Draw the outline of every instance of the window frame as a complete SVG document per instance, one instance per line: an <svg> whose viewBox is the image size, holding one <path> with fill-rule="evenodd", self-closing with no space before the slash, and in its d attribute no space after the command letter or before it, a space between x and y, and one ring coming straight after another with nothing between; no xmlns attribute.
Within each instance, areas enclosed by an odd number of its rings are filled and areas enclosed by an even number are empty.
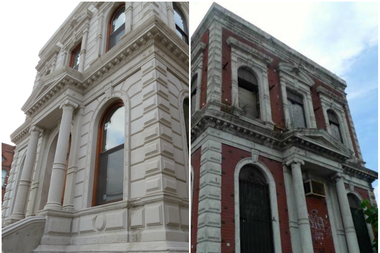
<svg viewBox="0 0 380 253"><path fill-rule="evenodd" d="M74 69L78 71L79 71L79 67L81 59L80 60L81 45L81 41L71 52L70 62L69 66ZM76 53L78 53L79 60L78 65L75 66L78 68L75 68L74 63Z"/></svg>
<svg viewBox="0 0 380 253"><path fill-rule="evenodd" d="M238 104L240 109L242 109L242 113L243 113L245 117L255 120L260 118L260 95L257 78L254 72L252 72L249 68L245 66L241 66L238 70L238 85L239 99ZM242 100L240 96L241 94L241 90L239 89L243 89L248 92L252 93L252 97L255 96L255 100L256 102L254 106L254 115L247 115L247 113L244 114L245 109L241 106ZM239 72L241 71L247 71L254 78L254 82L251 82L241 77L240 78Z"/></svg>
<svg viewBox="0 0 380 253"><path fill-rule="evenodd" d="M296 128L307 128L308 125L307 120L306 114L304 97L300 94L292 90L288 89L286 91L288 106L289 117L290 121L290 125L292 129ZM290 104L296 104L302 107L303 119L304 123L303 121L304 126L298 126L296 127L294 124L290 106ZM297 101L298 98L295 97L299 97L301 101Z"/></svg>
<svg viewBox="0 0 380 253"><path fill-rule="evenodd" d="M238 109L235 111L239 114L242 110L239 106L238 77L238 69L241 67L248 67L255 76L257 80L260 107L259 111L260 119L252 119L239 115L243 119L250 122L272 130L275 124L272 119L272 115L267 72L268 71L267 64L271 63L273 59L244 43L231 36L227 39L227 43L231 48L231 70L232 102L232 106Z"/></svg>
<svg viewBox="0 0 380 253"><path fill-rule="evenodd" d="M110 37L113 33L112 32L112 25L113 21L120 10L124 8L124 16L125 14L125 7L126 7L124 3L122 4L116 8L115 9L110 16L108 23L107 30L107 37L106 48L106 52L107 52L118 44L120 41L118 42L110 48L110 40L109 42ZM124 33L122 36L125 34L125 21L123 25L124 27Z"/></svg>
<svg viewBox="0 0 380 253"><path fill-rule="evenodd" d="M185 41L186 44L189 44L188 23L184 14L181 8L178 3L174 2L173 1L173 5L174 17L175 28L180 34L181 32L182 37L181 39ZM175 22L175 13L177 13L182 19L185 31Z"/></svg>
<svg viewBox="0 0 380 253"><path fill-rule="evenodd" d="M115 202L122 201L124 198L124 181L122 186L123 193L121 199L119 199L98 203L97 202L98 179L100 166L99 165L100 159L100 155L105 153L109 153L112 151L117 151L120 149L124 150L125 146L125 121L124 124L124 143L114 147L109 150L103 152L102 150L104 133L103 129L105 122L110 114L116 112L117 109L123 107L125 108L124 102L121 100L117 100L109 105L104 111L100 119L98 126L97 139L96 154L94 174L93 188L92 201L92 206L99 206ZM123 165L125 160L125 156L123 154ZM124 165L123 167L123 175L124 173ZM124 145L121 147L119 146Z"/></svg>
<svg viewBox="0 0 380 253"><path fill-rule="evenodd" d="M281 92L282 99L285 119L285 126L289 129L293 129L291 120L290 116L290 112L287 93L288 90L298 95L302 96L304 113L306 124L306 128L317 128L314 110L311 94L311 88L314 84L314 82L305 72L305 71L288 63L281 62L278 66L279 74L280 78Z"/></svg>
<svg viewBox="0 0 380 253"><path fill-rule="evenodd" d="M239 222L235 222L235 253L241 253L240 244L240 206L239 182L239 178L240 172L243 167L247 165L251 165L259 169L264 176L269 186L270 202L271 213L272 217L272 221L273 245L275 253L281 252L281 237L279 223L279 218L277 197L276 184L272 174L270 170L262 163L258 160L259 152L252 150L252 157L248 157L243 159L239 161L235 168L234 177L234 195L235 217L235 221L239 221Z"/></svg>

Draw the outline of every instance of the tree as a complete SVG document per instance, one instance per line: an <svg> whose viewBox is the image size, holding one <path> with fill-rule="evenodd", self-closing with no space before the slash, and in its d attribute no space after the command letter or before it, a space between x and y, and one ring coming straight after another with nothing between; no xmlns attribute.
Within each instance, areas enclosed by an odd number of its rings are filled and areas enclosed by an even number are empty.
<svg viewBox="0 0 380 253"><path fill-rule="evenodd" d="M375 234L375 238L373 242L373 247L378 248L378 210L377 206L373 206L371 205L369 200L368 199L364 199L360 205L360 207L363 211L366 216L367 216L366 221L367 223L371 224L374 230Z"/></svg>

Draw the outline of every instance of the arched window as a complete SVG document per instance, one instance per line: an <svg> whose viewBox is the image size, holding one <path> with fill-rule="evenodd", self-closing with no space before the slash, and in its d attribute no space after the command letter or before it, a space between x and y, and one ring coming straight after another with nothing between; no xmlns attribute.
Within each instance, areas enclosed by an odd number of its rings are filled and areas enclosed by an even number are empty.
<svg viewBox="0 0 380 253"><path fill-rule="evenodd" d="M185 121L186 137L188 148L189 146L188 138L189 136L189 99L187 98L185 98L183 102L184 119Z"/></svg>
<svg viewBox="0 0 380 253"><path fill-rule="evenodd" d="M188 44L188 30L186 21L185 17L182 12L177 3L173 3L174 15L175 19L176 31L179 36Z"/></svg>
<svg viewBox="0 0 380 253"><path fill-rule="evenodd" d="M116 9L110 19L108 26L108 39L107 50L109 50L113 47L120 41L120 37L125 34L125 5L122 5Z"/></svg>
<svg viewBox="0 0 380 253"><path fill-rule="evenodd" d="M335 113L334 111L330 110L327 111L329 122L330 127L331 131L331 134L338 140L343 143L343 141L341 133L340 126L338 118Z"/></svg>
<svg viewBox="0 0 380 253"><path fill-rule="evenodd" d="M239 175L239 189L240 231L240 252L274 252L272 225L272 218L269 187L267 180L261 170L250 164L248 164L241 168Z"/></svg>
<svg viewBox="0 0 380 253"><path fill-rule="evenodd" d="M258 83L256 78L254 74L247 68L241 67L238 71L238 84L239 108L243 110L243 115L247 117L252 119L256 119L260 118L260 107L259 96Z"/></svg>
<svg viewBox="0 0 380 253"><path fill-rule="evenodd" d="M350 207L353 220L356 233L360 250L361 253L372 253L373 251L371 244L371 241L369 236L368 231L363 212L360 208L360 204L359 200L355 195L351 193L347 195Z"/></svg>
<svg viewBox="0 0 380 253"><path fill-rule="evenodd" d="M99 125L97 153L97 159L95 171L94 194L93 201L93 205L100 205L124 199L123 198L124 158L124 150L125 108L122 101L117 101L109 106L102 117Z"/></svg>

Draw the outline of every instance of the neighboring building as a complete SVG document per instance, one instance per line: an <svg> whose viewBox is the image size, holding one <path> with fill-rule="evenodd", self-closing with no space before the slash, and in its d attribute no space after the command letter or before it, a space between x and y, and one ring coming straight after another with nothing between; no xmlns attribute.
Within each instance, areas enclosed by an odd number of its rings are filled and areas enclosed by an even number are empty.
<svg viewBox="0 0 380 253"><path fill-rule="evenodd" d="M375 204L371 183L377 179L377 173L365 167L345 94L346 82L340 78L248 22L214 3L192 37L192 77L191 81L192 121L191 125L192 153L191 158L192 198L192 221L191 244L192 252L283 252L289 253L330 252L345 253L372 252L371 241L374 237L372 229L364 220L364 215L356 210L361 199L368 199Z"/></svg>
<svg viewBox="0 0 380 253"><path fill-rule="evenodd" d="M119 2L81 2L39 52L40 60L36 66L37 74L32 93L22 108L27 116L25 121L10 137L17 146L2 211L3 225L3 252L126 252L188 252L189 219L188 176L189 172L187 131L189 99L189 67L188 24L189 6L187 2L172 3L158 2Z"/></svg>
<svg viewBox="0 0 380 253"><path fill-rule="evenodd" d="M8 179L11 168L12 163L14 154L15 146L10 145L8 144L2 143L2 203L4 200L4 198L6 186L8 182Z"/></svg>

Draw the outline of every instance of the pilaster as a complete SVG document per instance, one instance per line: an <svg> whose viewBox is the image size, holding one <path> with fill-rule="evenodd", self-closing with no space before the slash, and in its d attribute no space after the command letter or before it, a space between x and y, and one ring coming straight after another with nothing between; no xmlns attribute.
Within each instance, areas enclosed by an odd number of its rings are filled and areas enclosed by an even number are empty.
<svg viewBox="0 0 380 253"><path fill-rule="evenodd" d="M207 103L214 102L221 102L221 92L222 86L221 88L222 74L222 27L215 21L210 25L209 32L208 57L207 72Z"/></svg>
<svg viewBox="0 0 380 253"><path fill-rule="evenodd" d="M203 144L201 148L201 158L200 179L199 200L198 213L197 252L221 252L221 182L222 144L215 141L209 140Z"/></svg>

